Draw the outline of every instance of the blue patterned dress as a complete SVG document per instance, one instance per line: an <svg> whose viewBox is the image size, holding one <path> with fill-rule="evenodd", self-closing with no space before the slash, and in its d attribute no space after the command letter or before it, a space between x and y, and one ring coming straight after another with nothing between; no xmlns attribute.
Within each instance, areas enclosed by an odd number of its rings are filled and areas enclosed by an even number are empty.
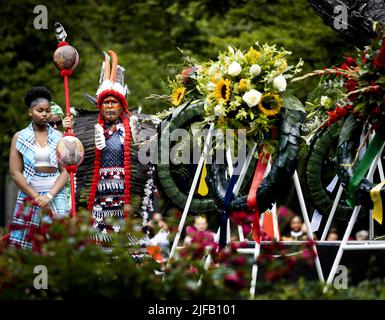
<svg viewBox="0 0 385 320"><path fill-rule="evenodd" d="M124 133L123 129L118 129L114 132L108 131L108 127L106 125L105 130L107 131L106 138L106 147L102 150L101 165L99 172L99 179L92 215L95 228L105 234L112 231L118 232L124 220L124 145L123 141Z"/></svg>

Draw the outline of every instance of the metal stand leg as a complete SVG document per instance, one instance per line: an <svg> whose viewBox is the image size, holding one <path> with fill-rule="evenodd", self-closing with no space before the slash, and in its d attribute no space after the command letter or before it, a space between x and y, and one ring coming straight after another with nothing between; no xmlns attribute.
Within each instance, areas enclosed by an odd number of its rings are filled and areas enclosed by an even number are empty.
<svg viewBox="0 0 385 320"><path fill-rule="evenodd" d="M338 251L331 270L328 277L326 284L324 288L324 292L326 292L329 286L331 285L338 267L343 254L344 246L346 246L348 240L352 230L357 218L359 212L361 208L361 206L356 206L358 207L355 207L352 215L348 225Z"/></svg>
<svg viewBox="0 0 385 320"><path fill-rule="evenodd" d="M343 238L341 243L331 270L324 289L325 293L331 284L333 280L339 264L342 257L343 251L346 247L348 239L351 233L357 218L358 214L360 210L361 206L355 206L354 210ZM368 173L366 177L368 180L372 180L375 169L378 166L378 162L381 161L381 155L384 145L383 145L380 150L370 167ZM351 247L352 250L359 249L359 245L356 247ZM371 246L366 246L367 249Z"/></svg>
<svg viewBox="0 0 385 320"><path fill-rule="evenodd" d="M233 190L234 195L238 195L240 189L246 173L251 161L258 143L253 142L253 143L250 150L245 162L242 167L240 174L236 183ZM211 263L211 256L210 252L209 252L205 261L204 270L206 270L207 271ZM240 241L244 241L244 237L243 230L241 226L238 226L238 231L240 239ZM230 220L228 220L227 229L227 243L229 242L231 237L230 232ZM216 236L214 240L217 244L219 241L220 233L220 229L219 227ZM231 157L229 152L227 152L228 156L228 161L230 164L231 160ZM198 287L201 283L201 276L198 282L197 285Z"/></svg>
<svg viewBox="0 0 385 320"><path fill-rule="evenodd" d="M332 221L340 200L343 190L343 188L341 184L340 185L335 199L330 213L326 224L322 235L321 237L321 241L325 241Z"/></svg>
<svg viewBox="0 0 385 320"><path fill-rule="evenodd" d="M373 210L370 210L369 213L369 240L373 240L374 238L374 223L373 214Z"/></svg>
<svg viewBox="0 0 385 320"><path fill-rule="evenodd" d="M257 282L258 266L256 262L256 260L258 257L260 253L260 245L257 241L255 244L254 255L254 262L252 268L252 277L250 289L250 297L253 298L255 294L256 282Z"/></svg>
<svg viewBox="0 0 385 320"><path fill-rule="evenodd" d="M299 180L298 176L297 171L295 171L293 177L297 194L299 201L302 213L307 230L308 239L312 241L313 241L313 250L316 255L315 259L315 263L319 280L324 283L324 279L320 262L316 246L314 242L313 234L311 228L311 226L308 215L304 199Z"/></svg>
<svg viewBox="0 0 385 320"><path fill-rule="evenodd" d="M183 230L185 222L193 197L203 166L204 161L208 152L208 148L210 144L211 140L212 133L214 128L213 122L210 126L205 145L197 167L197 169L192 183L186 203L180 222L178 228L168 260L166 268L167 268L169 262L174 255L178 244L180 239L181 234Z"/></svg>
<svg viewBox="0 0 385 320"><path fill-rule="evenodd" d="M257 142L253 142L253 143L247 156L245 163L244 163L242 168L237 182L234 188L233 192L235 196L237 196L242 185L245 176L250 164L255 151L257 146ZM239 241L243 242L245 240L242 226L238 226Z"/></svg>
<svg viewBox="0 0 385 320"><path fill-rule="evenodd" d="M273 205L272 212L273 227L274 233L274 237L275 241L280 241L279 225L278 221L277 212L277 207L276 203Z"/></svg>

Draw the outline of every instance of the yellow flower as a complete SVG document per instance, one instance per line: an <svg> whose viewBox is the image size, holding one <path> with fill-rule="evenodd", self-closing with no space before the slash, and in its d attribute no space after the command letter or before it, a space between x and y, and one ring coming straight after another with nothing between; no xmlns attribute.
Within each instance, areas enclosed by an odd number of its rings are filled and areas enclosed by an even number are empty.
<svg viewBox="0 0 385 320"><path fill-rule="evenodd" d="M186 88L184 87L179 87L175 89L174 90L171 95L171 103L175 106L179 106L185 94L186 90Z"/></svg>
<svg viewBox="0 0 385 320"><path fill-rule="evenodd" d="M212 83L216 83L221 80L223 80L222 75L222 74L218 72L216 73L211 77L211 81Z"/></svg>
<svg viewBox="0 0 385 320"><path fill-rule="evenodd" d="M277 94L268 93L263 95L260 102L259 102L258 106L261 112L267 116L273 116L277 114L280 110L282 106L282 100L279 96L278 94Z"/></svg>
<svg viewBox="0 0 385 320"><path fill-rule="evenodd" d="M238 87L239 91L243 91L242 92L247 90L250 83L250 81L246 79L241 79L239 82Z"/></svg>
<svg viewBox="0 0 385 320"><path fill-rule="evenodd" d="M287 64L286 60L284 59L282 59L282 61L280 65L278 70L279 70L280 73L283 73L286 69L288 65Z"/></svg>
<svg viewBox="0 0 385 320"><path fill-rule="evenodd" d="M225 103L229 100L230 96L230 80L221 78L216 84L216 88L214 94L217 101L217 102L221 103Z"/></svg>
<svg viewBox="0 0 385 320"><path fill-rule="evenodd" d="M245 60L250 63L253 64L257 62L261 55L261 53L253 48L251 47L249 51L248 51L244 57Z"/></svg>

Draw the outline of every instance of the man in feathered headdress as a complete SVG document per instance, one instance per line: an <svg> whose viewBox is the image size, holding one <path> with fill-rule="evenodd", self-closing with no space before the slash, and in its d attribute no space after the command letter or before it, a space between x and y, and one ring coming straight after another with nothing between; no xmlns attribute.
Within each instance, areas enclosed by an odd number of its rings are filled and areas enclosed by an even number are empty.
<svg viewBox="0 0 385 320"><path fill-rule="evenodd" d="M131 192L130 147L131 141L130 114L126 97L128 89L124 82L124 68L118 65L118 57L114 51L109 50L108 54L103 51L105 59L103 63L99 83L99 87L96 93L97 97L96 103L99 113L95 130L95 141L93 174L91 186L89 193L87 207L92 213L93 225L100 230L103 235L113 230L118 233L123 220L127 218L131 201ZM67 116L63 123L65 129L73 125ZM105 222L108 217L114 221L111 225ZM99 233L99 240L109 240L107 235L101 238Z"/></svg>
<svg viewBox="0 0 385 320"><path fill-rule="evenodd" d="M128 103L126 97L127 91L127 87L124 83L124 68L118 65L118 58L115 52L110 49L109 55L104 52L105 57L100 78L99 88L97 91L97 106L100 112L98 119L98 123L95 127L95 151L93 179L88 200L88 209L92 211L92 216L94 220L94 226L98 228L104 233L112 230L119 231L121 225L118 221L128 217L128 206L131 200L130 187L130 154L131 132L129 118ZM106 218L116 218L117 222L110 226L105 222ZM110 56L112 60L112 64L110 67Z"/></svg>
<svg viewBox="0 0 385 320"><path fill-rule="evenodd" d="M76 198L79 207L87 200L87 208L92 213L93 226L101 231L95 234L96 240L103 242L109 242L109 231L118 232L123 222L131 212L143 219L142 227L147 226L148 216L154 211L153 202L157 189L154 183L152 164L141 164L138 159L139 145L150 131L153 136L154 129L152 125L140 123L139 118L150 118L134 111L130 113L128 109L127 95L128 91L124 81L124 68L118 65L118 57L114 51L103 52L104 57L96 99L86 93L88 100L97 106L99 113L96 120L94 114L78 116L74 131L85 147L85 158L76 175ZM63 122L64 128L72 127L71 120L67 116ZM94 137L90 137L89 132L94 128L95 132ZM90 172L92 176L92 182L88 178ZM107 223L106 219L111 219L113 223Z"/></svg>

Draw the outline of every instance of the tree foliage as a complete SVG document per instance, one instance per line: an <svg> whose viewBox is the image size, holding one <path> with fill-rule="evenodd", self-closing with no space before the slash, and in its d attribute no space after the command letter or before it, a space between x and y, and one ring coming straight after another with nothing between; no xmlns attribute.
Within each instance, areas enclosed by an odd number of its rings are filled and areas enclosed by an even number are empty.
<svg viewBox="0 0 385 320"><path fill-rule="evenodd" d="M305 71L329 66L335 62L343 50L344 42L332 30L325 26L305 0L278 0L272 1L226 0L164 1L154 0L108 1L94 0L80 1L54 0L45 4L48 10L48 29L35 30L33 22L37 15L32 11L42 1L32 0L19 1L9 0L0 2L2 21L0 25L1 46L0 51L0 112L1 122L0 141L2 153L1 172L6 172L10 141L13 133L26 126L29 120L23 100L26 90L35 85L46 85L52 90L55 101L64 107L64 97L62 80L52 61L52 56L56 46L53 24L58 20L65 28L68 35L67 39L80 53L80 64L70 79L71 105L83 110L94 108L83 97L84 92L95 94L102 60L101 50L113 49L118 53L120 64L126 68L126 81L130 89L129 104L131 108L142 106L145 113L154 113L162 107L152 100L144 99L152 93L161 93L161 84L172 71L168 64L181 62L182 57L177 48L182 49L200 59L215 58L220 50L232 45L246 49L256 41L274 43L293 52L290 62L296 62L301 56L305 61ZM304 97L310 89L309 84L304 82L296 86L300 96Z"/></svg>

